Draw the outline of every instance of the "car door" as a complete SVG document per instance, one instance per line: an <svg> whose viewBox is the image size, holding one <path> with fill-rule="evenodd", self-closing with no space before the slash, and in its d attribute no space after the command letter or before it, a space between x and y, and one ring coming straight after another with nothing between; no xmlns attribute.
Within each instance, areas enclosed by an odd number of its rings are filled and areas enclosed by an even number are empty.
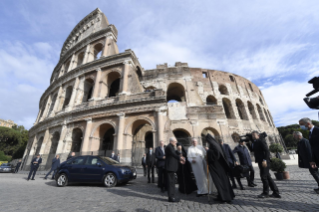
<svg viewBox="0 0 319 212"><path fill-rule="evenodd" d="M83 168L84 170L84 164L86 157L87 156L81 156L74 158L68 166L69 176L70 180L73 181L84 181Z"/></svg>
<svg viewBox="0 0 319 212"><path fill-rule="evenodd" d="M84 174L85 181L92 182L96 182L101 181L105 171L104 163L97 157L92 156L88 156L85 162L83 176ZM101 165L98 165L99 164Z"/></svg>

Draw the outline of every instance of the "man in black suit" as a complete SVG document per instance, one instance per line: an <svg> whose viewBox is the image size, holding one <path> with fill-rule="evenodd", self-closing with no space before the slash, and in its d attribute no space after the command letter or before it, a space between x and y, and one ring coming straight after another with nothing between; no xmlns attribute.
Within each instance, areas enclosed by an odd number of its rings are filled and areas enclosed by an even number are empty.
<svg viewBox="0 0 319 212"><path fill-rule="evenodd" d="M70 156L67 157L67 161L68 160L74 157L75 156L75 152L72 152Z"/></svg>
<svg viewBox="0 0 319 212"><path fill-rule="evenodd" d="M174 173L177 172L178 168L178 163L181 162L182 164L185 163L185 158L177 154L175 149L177 141L176 140L173 136L169 140L170 143L166 146L165 151L165 168L167 176L167 181L168 197L168 201L171 202L179 202L179 200L175 199L175 180Z"/></svg>
<svg viewBox="0 0 319 212"><path fill-rule="evenodd" d="M144 153L142 158L141 163L143 167L144 178L145 176L146 178L146 154Z"/></svg>
<svg viewBox="0 0 319 212"><path fill-rule="evenodd" d="M314 126L309 118L304 118L300 120L299 119L299 124L302 130L309 130L309 141L311 146L312 154L312 160L310 163L311 167L314 169L318 167L319 165L319 128Z"/></svg>
<svg viewBox="0 0 319 212"><path fill-rule="evenodd" d="M31 162L31 167L27 180L29 180L31 176L32 174L32 176L31 180L35 180L34 177L36 173L38 168L39 168L39 166L42 162L42 158L40 158L40 154L38 154Z"/></svg>
<svg viewBox="0 0 319 212"><path fill-rule="evenodd" d="M225 158L226 158L230 168L233 169L234 166L237 165L237 161L229 145L224 143L223 142L221 139L218 139L218 140L222 146L225 154ZM231 179L232 185L233 188L237 188L232 171L229 171L229 178ZM241 189L241 190L245 190L244 189L240 181L239 182L237 178L237 180L239 185Z"/></svg>
<svg viewBox="0 0 319 212"><path fill-rule="evenodd" d="M258 186L254 183L254 167L253 169L251 158L248 150L245 146L245 142L241 140L239 141L239 145L234 148L233 153L235 154L237 153L239 158L240 164L249 167L249 177L246 177L248 184L249 188L250 187Z"/></svg>
<svg viewBox="0 0 319 212"><path fill-rule="evenodd" d="M298 131L294 131L293 135L296 140L298 140L297 146L298 162L298 166L301 168L308 168L310 172L310 173L314 178L316 181L318 185L318 188L316 188L314 189L316 193L319 193L319 178L318 168L312 168L310 164L311 161L312 163L312 156L311 147L309 142L307 139L303 138L302 133Z"/></svg>
<svg viewBox="0 0 319 212"><path fill-rule="evenodd" d="M252 136L254 141L251 146L251 149L254 153L255 158L255 162L258 163L258 166L260 170L260 174L261 180L263 184L263 193L259 195L258 194L258 198L266 198L270 197L277 198L281 198L279 191L275 183L271 177L269 172L270 160L270 153L268 147L264 138L260 136L258 132L257 131L253 131ZM270 196L269 194L269 186L273 192Z"/></svg>
<svg viewBox="0 0 319 212"><path fill-rule="evenodd" d="M52 179L54 179L55 174L57 169L60 165L60 162L59 155L56 155L56 157L52 159L52 165L51 169L46 175L44 178L46 180L49 174L53 171Z"/></svg>
<svg viewBox="0 0 319 212"><path fill-rule="evenodd" d="M15 168L15 173L18 173L19 169L21 165L21 159L20 159Z"/></svg>
<svg viewBox="0 0 319 212"><path fill-rule="evenodd" d="M118 160L117 155L116 156L114 151L112 151L111 155L112 156L108 157L116 161Z"/></svg>
<svg viewBox="0 0 319 212"><path fill-rule="evenodd" d="M163 192L165 191L166 187L165 162L165 146L163 141L160 141L160 146L158 146L155 150L155 155L157 160L158 176L158 186L161 190Z"/></svg>
<svg viewBox="0 0 319 212"><path fill-rule="evenodd" d="M149 149L149 151L146 155L146 162L148 173L148 183L152 183L151 182L150 172L152 172L152 182L153 184L155 180L154 179L154 174L155 158L155 152L154 154L153 150L151 146Z"/></svg>

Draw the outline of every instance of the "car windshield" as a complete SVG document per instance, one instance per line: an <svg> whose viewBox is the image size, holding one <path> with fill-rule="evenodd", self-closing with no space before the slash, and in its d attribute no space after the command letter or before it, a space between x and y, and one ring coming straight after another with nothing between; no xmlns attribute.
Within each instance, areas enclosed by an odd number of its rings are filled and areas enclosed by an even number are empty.
<svg viewBox="0 0 319 212"><path fill-rule="evenodd" d="M119 162L112 159L108 157L100 157L105 163L109 165L118 164Z"/></svg>
<svg viewBox="0 0 319 212"><path fill-rule="evenodd" d="M1 164L1 166L9 166L9 164L8 163L5 163Z"/></svg>

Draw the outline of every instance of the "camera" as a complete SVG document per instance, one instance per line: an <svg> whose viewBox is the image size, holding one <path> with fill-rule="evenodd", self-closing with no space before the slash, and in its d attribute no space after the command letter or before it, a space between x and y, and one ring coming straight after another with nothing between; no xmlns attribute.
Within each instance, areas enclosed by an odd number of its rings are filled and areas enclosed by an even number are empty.
<svg viewBox="0 0 319 212"><path fill-rule="evenodd" d="M303 99L305 103L306 103L309 108L314 109L319 109L319 97L311 98L309 97L312 95L318 92L319 90L319 77L316 77L312 78L312 79L308 81L308 83L313 85L314 90L313 90L307 94L306 93L306 98Z"/></svg>
<svg viewBox="0 0 319 212"><path fill-rule="evenodd" d="M252 136L252 133L248 133L245 135L240 136L240 142L251 142L249 141L253 142L254 140ZM262 132L264 133L259 133L260 140L261 139L263 139L267 137L267 136L266 132Z"/></svg>

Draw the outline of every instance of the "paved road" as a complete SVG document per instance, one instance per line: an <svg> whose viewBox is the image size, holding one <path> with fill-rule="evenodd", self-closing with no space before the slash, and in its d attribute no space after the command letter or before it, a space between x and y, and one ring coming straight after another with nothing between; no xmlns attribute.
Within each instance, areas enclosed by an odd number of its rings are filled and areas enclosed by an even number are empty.
<svg viewBox="0 0 319 212"><path fill-rule="evenodd" d="M168 203L166 193L161 193L155 184L146 184L146 178L140 176L134 181L127 185L108 189L99 185L72 185L62 188L56 187L55 182L50 180L45 181L42 176L37 175L35 181L26 181L26 174L0 174L0 207L2 212L13 211L112 211L121 212L132 211L137 212L156 211L160 212L189 211L195 212L208 211L243 211L247 212L252 211L319 211L319 195L315 194L313 190L316 184L307 169L299 169L295 166L288 166L288 170L292 179L285 181L276 181L282 195L283 199L272 199L270 198L265 200L257 199L256 196L261 193L261 182L258 176L258 169L256 168L256 181L258 188L248 188L244 191L239 190L235 190L236 197L232 204L224 204L208 203L207 197L201 197L197 198L195 193L189 195L177 194L182 199L180 203Z"/></svg>

